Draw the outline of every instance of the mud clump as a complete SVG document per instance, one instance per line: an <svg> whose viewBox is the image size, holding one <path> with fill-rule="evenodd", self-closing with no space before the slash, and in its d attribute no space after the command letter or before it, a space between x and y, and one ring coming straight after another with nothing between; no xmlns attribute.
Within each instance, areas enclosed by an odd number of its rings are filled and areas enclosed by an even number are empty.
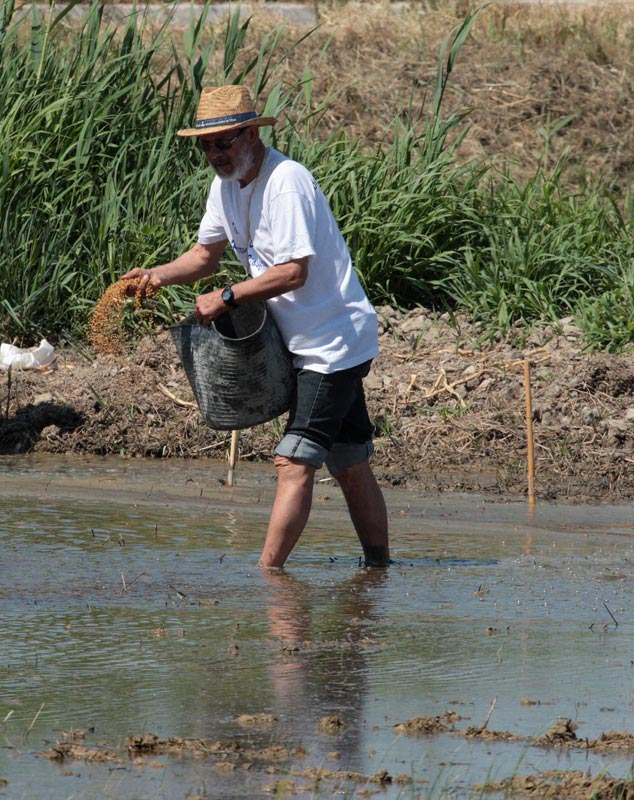
<svg viewBox="0 0 634 800"><path fill-rule="evenodd" d="M260 748L249 748L244 750L243 754L246 759L270 763L284 763L293 760L300 760L305 758L307 754L306 750L300 746L292 747L287 747L281 744Z"/></svg>
<svg viewBox="0 0 634 800"><path fill-rule="evenodd" d="M121 279L108 287L94 308L89 327L89 342L93 350L99 354L121 354L124 350L127 339L124 321L127 307L131 302L136 312L140 310L144 300L151 297L157 293L159 287L151 280L142 287L140 278Z"/></svg>
<svg viewBox="0 0 634 800"><path fill-rule="evenodd" d="M524 737L512 733L507 731L496 731L485 727L469 726L461 731L456 731L454 735L460 736L466 739L479 739L489 741L511 741L513 742L524 741Z"/></svg>
<svg viewBox="0 0 634 800"><path fill-rule="evenodd" d="M525 798L546 798L553 800L634 800L634 781L602 777L593 778L580 771L549 771L537 775L515 776L495 782L486 783L475 787L475 792L494 793L502 793L517 800Z"/></svg>
<svg viewBox="0 0 634 800"><path fill-rule="evenodd" d="M289 748L282 745L273 745L261 748L245 747L237 740L229 740L225 741L175 737L164 739L150 733L128 737L125 743L128 754L132 757L143 757L155 755L185 755L216 758L221 762L230 762L237 766L250 768L253 762L279 763L303 759L306 755L306 751L300 747Z"/></svg>
<svg viewBox="0 0 634 800"><path fill-rule="evenodd" d="M62 741L50 749L39 754L41 756L53 761L78 760L96 762L110 762L118 760L117 754L111 751L94 748L83 745L70 741Z"/></svg>
<svg viewBox="0 0 634 800"><path fill-rule="evenodd" d="M547 733L535 740L534 744L539 747L555 747L578 742L576 731L578 727L575 723L568 719L559 721L552 726Z"/></svg>
<svg viewBox="0 0 634 800"><path fill-rule="evenodd" d="M594 748L598 750L634 750L634 735L626 731L609 731L601 734L600 738L592 742Z"/></svg>
<svg viewBox="0 0 634 800"><path fill-rule="evenodd" d="M577 726L569 720L558 722L543 736L535 740L533 744L540 747L563 747L601 751L616 750L634 750L634 735L626 731L610 731L604 732L596 739L578 738L576 734Z"/></svg>
<svg viewBox="0 0 634 800"><path fill-rule="evenodd" d="M540 706L545 705L553 705L553 701L533 700L529 698L522 698L520 701L520 705L524 707Z"/></svg>
<svg viewBox="0 0 634 800"><path fill-rule="evenodd" d="M66 742L81 742L85 740L86 736L85 732L81 729L73 729L69 730L65 730L61 731L61 741Z"/></svg>
<svg viewBox="0 0 634 800"><path fill-rule="evenodd" d="M369 783L384 786L391 784L393 780L392 776L384 769L380 770L372 776L368 776L363 773L345 770L332 771L327 769L319 768L311 768L298 772L292 772L295 777L307 778L313 781L318 781L325 780L333 782L342 781L362 784Z"/></svg>
<svg viewBox="0 0 634 800"><path fill-rule="evenodd" d="M318 727L318 731L325 734L334 735L340 733L345 726L343 720L338 715L324 716L319 720Z"/></svg>
<svg viewBox="0 0 634 800"><path fill-rule="evenodd" d="M397 733L416 736L435 735L441 733L453 731L453 726L455 722L462 718L455 712L447 712L446 714L438 716L425 716L417 717L395 725L394 729Z"/></svg>
<svg viewBox="0 0 634 800"><path fill-rule="evenodd" d="M236 718L236 722L242 727L249 728L249 727L263 729L269 728L275 725L278 721L277 717L271 714L261 713L263 714L242 714Z"/></svg>
<svg viewBox="0 0 634 800"><path fill-rule="evenodd" d="M209 742L199 739L175 737L165 740L151 733L127 737L125 745L129 755L134 756L161 754L173 754L177 755L187 753L195 754L210 755L231 750L235 751L239 747L217 742Z"/></svg>

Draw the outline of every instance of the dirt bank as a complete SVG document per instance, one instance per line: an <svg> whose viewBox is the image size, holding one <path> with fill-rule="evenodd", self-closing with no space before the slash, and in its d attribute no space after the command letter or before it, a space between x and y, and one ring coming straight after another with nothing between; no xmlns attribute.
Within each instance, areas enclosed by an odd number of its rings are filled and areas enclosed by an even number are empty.
<svg viewBox="0 0 634 800"><path fill-rule="evenodd" d="M366 383L368 404L376 426L375 468L383 484L415 488L516 493L526 493L526 439L524 359L529 358L533 406L537 498L576 501L614 501L634 498L634 369L630 356L584 353L579 332L570 320L526 334L515 330L515 342L483 343L478 340L478 329L464 319L439 316L421 309L401 314L389 308L381 308L381 352ZM119 454L123 457L174 457L226 459L230 434L205 427L167 330L159 330L137 342L125 356L96 356L85 349L59 348L53 369L0 373L0 454L28 453ZM283 418L240 433L240 457L251 461L269 460L282 428Z"/></svg>

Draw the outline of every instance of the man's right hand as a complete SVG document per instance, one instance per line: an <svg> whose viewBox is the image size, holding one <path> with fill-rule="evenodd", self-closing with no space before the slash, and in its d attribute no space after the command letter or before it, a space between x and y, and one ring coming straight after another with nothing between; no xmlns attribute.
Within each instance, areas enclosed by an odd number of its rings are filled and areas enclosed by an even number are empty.
<svg viewBox="0 0 634 800"><path fill-rule="evenodd" d="M130 282L127 291L127 295L133 295L141 299L154 294L160 287L160 281L151 270L136 267L131 270L122 276L121 280L126 280Z"/></svg>

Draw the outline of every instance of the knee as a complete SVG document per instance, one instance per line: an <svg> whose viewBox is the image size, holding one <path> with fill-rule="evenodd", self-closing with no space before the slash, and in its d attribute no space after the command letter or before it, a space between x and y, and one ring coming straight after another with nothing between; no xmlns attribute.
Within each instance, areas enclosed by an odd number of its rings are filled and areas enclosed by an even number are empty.
<svg viewBox="0 0 634 800"><path fill-rule="evenodd" d="M312 482L314 475L316 471L316 467L310 464L284 456L276 455L274 461L274 465L278 476L278 480L299 483L305 483Z"/></svg>
<svg viewBox="0 0 634 800"><path fill-rule="evenodd" d="M368 480L372 473L369 463L367 460L360 463L354 464L339 471L333 476L343 489L361 484Z"/></svg>

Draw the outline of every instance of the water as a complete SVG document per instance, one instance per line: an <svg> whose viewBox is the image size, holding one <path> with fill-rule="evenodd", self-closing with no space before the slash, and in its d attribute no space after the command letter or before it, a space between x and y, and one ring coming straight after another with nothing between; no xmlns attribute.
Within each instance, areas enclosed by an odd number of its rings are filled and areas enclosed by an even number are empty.
<svg viewBox="0 0 634 800"><path fill-rule="evenodd" d="M283 797L361 796L376 785L329 778L316 785L308 768L409 775L415 782L383 787L382 798L465 796L479 781L558 768L628 776L633 755L542 749L526 743L470 741L451 733L416 738L397 734L393 726L414 717L458 712L457 730L488 721L488 729L538 737L560 718L575 720L580 738L595 738L607 730L634 730L634 591L630 576L634 550L632 506L572 507L538 503L532 512L523 501L493 501L477 496L388 492L395 564L386 572L366 573L358 568L359 549L336 486L320 481L309 525L282 575L265 574L255 568L274 488L271 467L240 464L234 489L223 485L224 467L218 464L20 457L0 459L0 777L8 781L0 796L10 798L230 798L259 798L283 777L295 785ZM180 736L240 744L244 752L274 744L302 748L306 756L283 763L252 756L250 768L220 769L218 757L168 756L129 759L125 749L126 736L149 733L165 738ZM68 731L83 730L85 746L111 749L119 759L101 764L72 759L57 764L42 756ZM269 714L276 718L269 726L242 725L240 715ZM344 725L337 734L322 731L320 719L337 715Z"/></svg>

